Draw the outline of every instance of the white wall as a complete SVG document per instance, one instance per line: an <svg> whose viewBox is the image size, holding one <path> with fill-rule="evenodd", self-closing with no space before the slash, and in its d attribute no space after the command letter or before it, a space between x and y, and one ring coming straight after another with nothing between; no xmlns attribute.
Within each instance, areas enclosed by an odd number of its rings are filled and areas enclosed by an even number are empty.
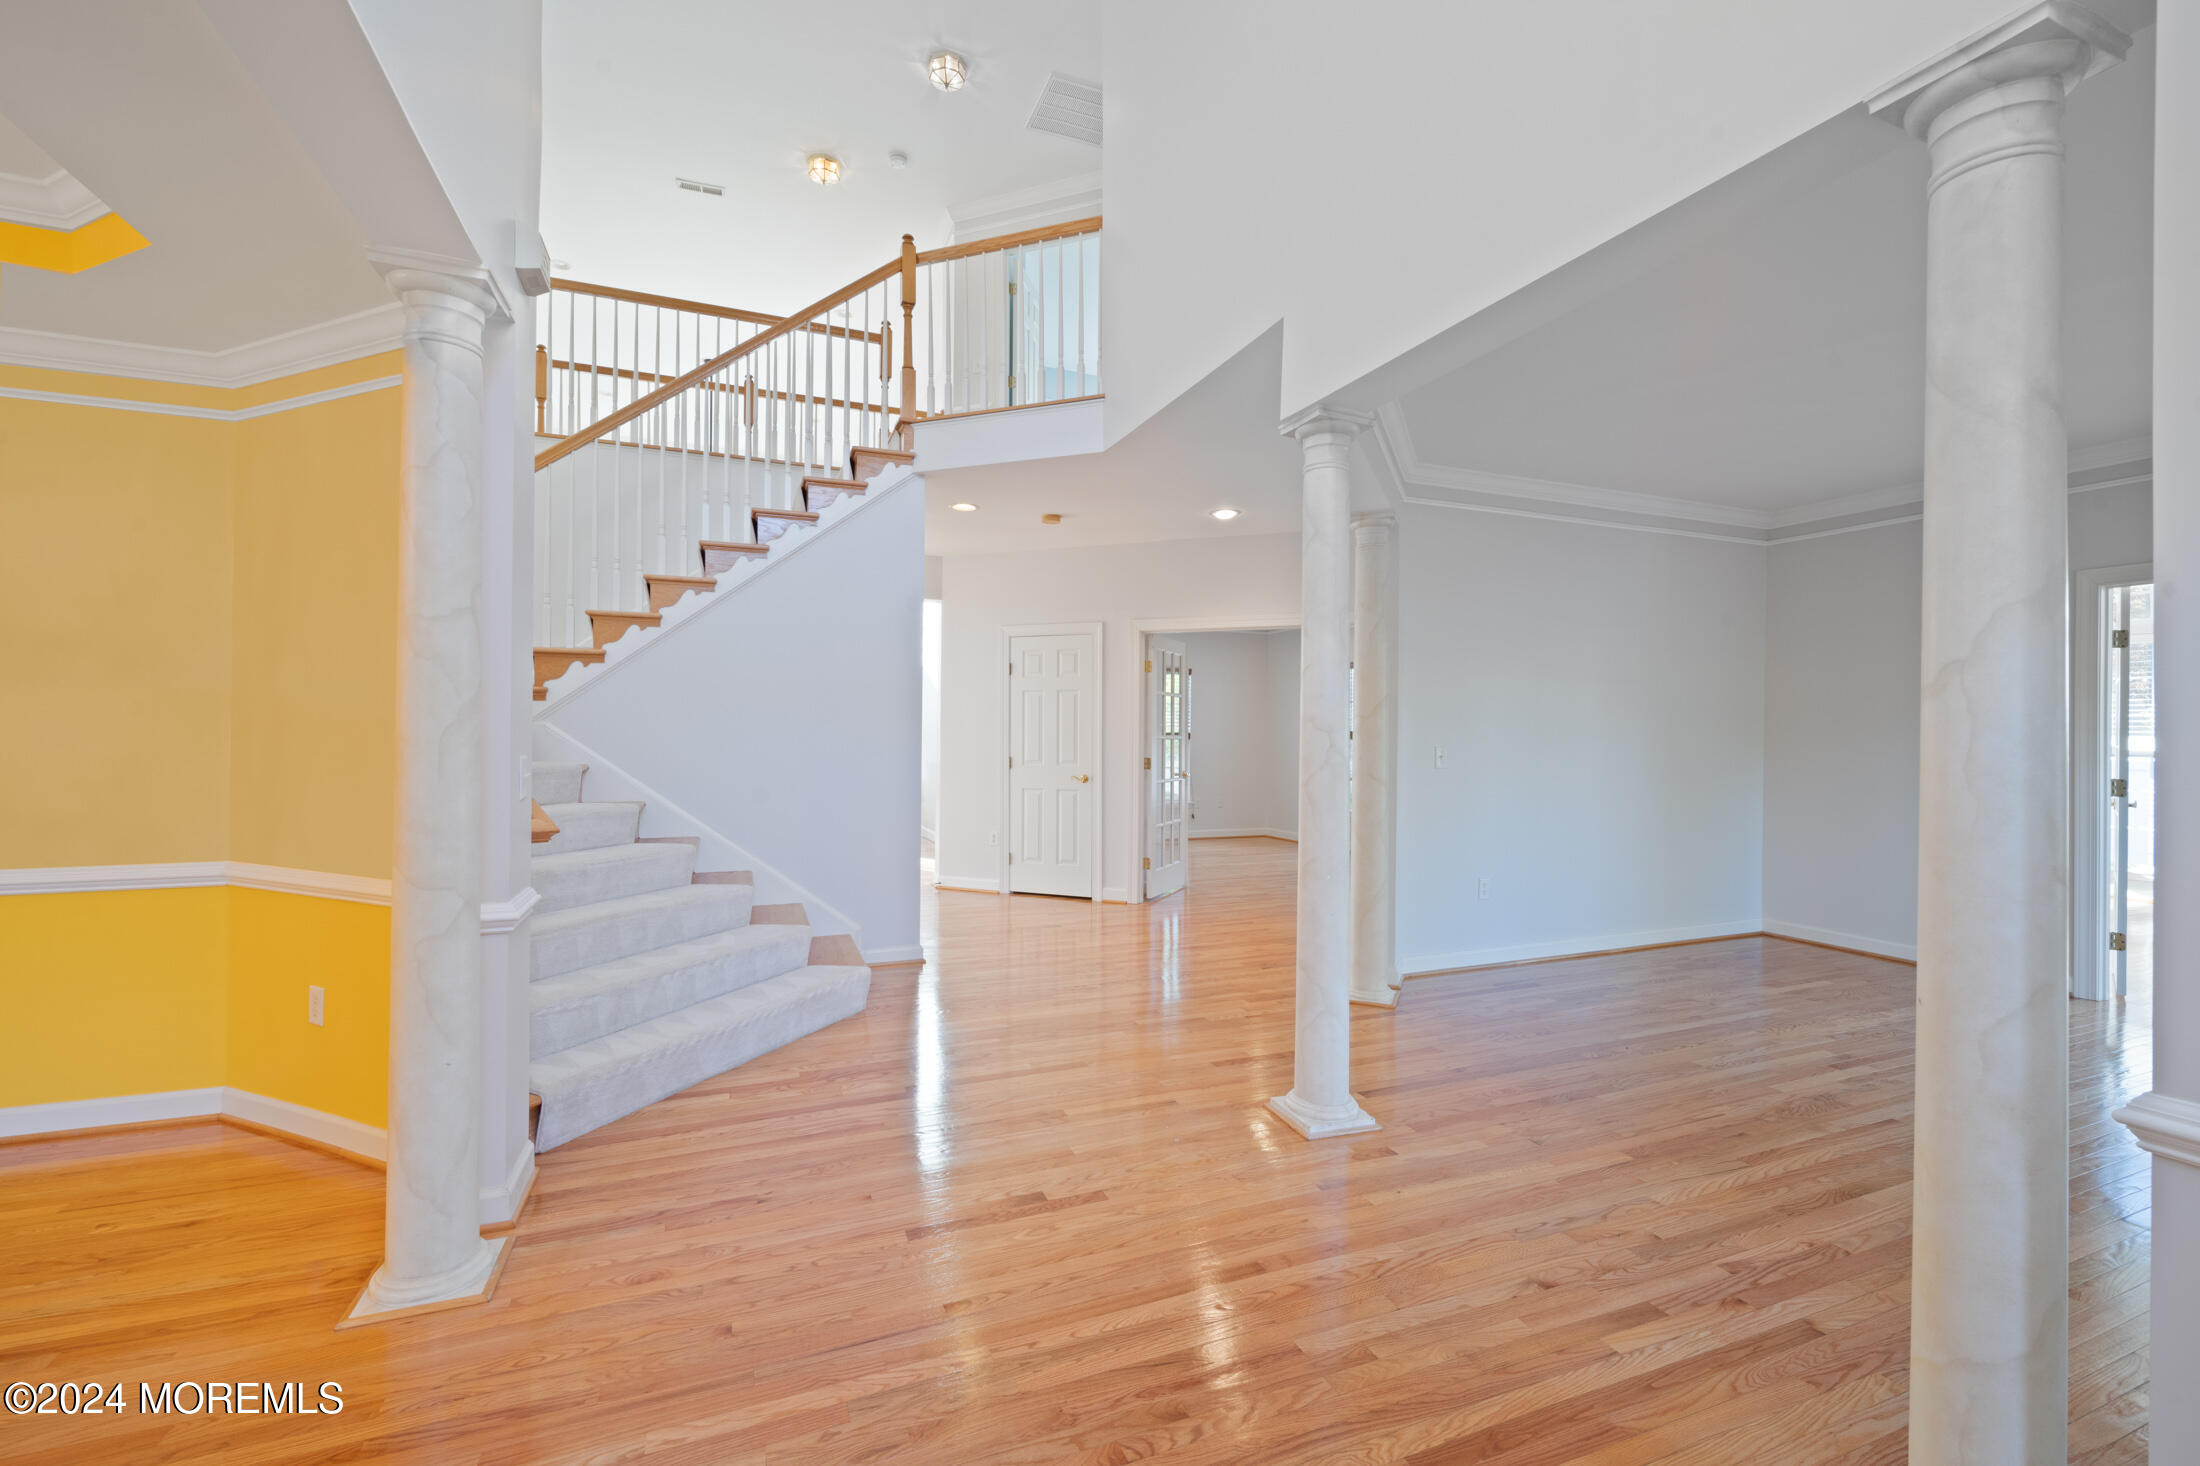
<svg viewBox="0 0 2200 1466"><path fill-rule="evenodd" d="M1766 655L1764 917L1769 930L1907 958L1915 952L1921 526L1914 522L1772 546L1769 554ZM2070 502L2071 570L2143 563L2151 556L2149 487L2136 484L2072 495Z"/></svg>
<svg viewBox="0 0 2200 1466"><path fill-rule="evenodd" d="M833 931L821 908L843 917L873 962L917 957L923 482L913 474L827 508L819 525L775 545L767 562L667 615L667 628L613 658L586 684L548 704L537 723L539 757L565 752L591 763L590 798L647 798L644 834L703 834L706 859L753 856L760 901L817 898L812 925Z"/></svg>
<svg viewBox="0 0 2200 1466"><path fill-rule="evenodd" d="M1288 411L1315 400L1859 103L1892 78L2014 10L2013 0L1665 0L1595 0L1569 5L1363 0L1346 25L1279 18L1267 0L1120 0L1103 8L1108 140L1105 155L1109 439L1115 441L1279 319L1286 321L1281 404ZM2131 25L2129 0L2104 0L2109 16ZM1185 158L1226 156L1227 167L1185 167Z"/></svg>
<svg viewBox="0 0 2200 1466"><path fill-rule="evenodd" d="M1191 674L1191 759L1192 838L1263 834L1295 837L1298 730L1298 632L1290 628L1282 631L1196 633L1184 635Z"/></svg>
<svg viewBox="0 0 2200 1466"><path fill-rule="evenodd" d="M1762 838L1765 550L1751 544L1408 505L1402 519L1398 949L1402 970L1414 972L1759 929Z"/></svg>
<svg viewBox="0 0 2200 1466"><path fill-rule="evenodd" d="M942 603L936 596L928 596L923 603L921 675L922 679L920 718L920 784L919 817L920 829L926 838L937 839L940 772L941 651Z"/></svg>
<svg viewBox="0 0 2200 1466"><path fill-rule="evenodd" d="M1102 838L1101 879L1104 899L1127 900L1133 891L1138 839L1141 651L1135 621L1227 621L1243 626L1295 624L1298 618L1298 536L1293 534L1137 544L1007 555L947 557L943 570L942 751L938 873L941 884L998 889L1002 870L1000 836L1004 773L1004 626L1097 621L1103 623Z"/></svg>

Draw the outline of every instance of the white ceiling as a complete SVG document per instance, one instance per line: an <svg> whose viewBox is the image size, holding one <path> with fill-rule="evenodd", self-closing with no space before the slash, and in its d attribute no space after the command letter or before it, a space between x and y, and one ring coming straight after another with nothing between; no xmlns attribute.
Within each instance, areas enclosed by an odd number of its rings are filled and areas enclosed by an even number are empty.
<svg viewBox="0 0 2200 1466"><path fill-rule="evenodd" d="M1922 453L1925 152L1889 126L1858 116L1839 125L1878 130L1886 145L1877 158L1821 190L1741 223L1681 262L1657 270L1413 393L1400 404L1416 458L1457 473L1452 486L1472 488L1475 474L1653 495L1783 516L1824 501L1917 483ZM2065 411L2074 450L2144 436L2149 422L2153 46L2148 32L2125 60L2074 93L2067 114Z"/></svg>
<svg viewBox="0 0 2200 1466"><path fill-rule="evenodd" d="M1098 7L1057 0L840 0L828 17L813 5L727 5L715 0L549 0L544 17L543 235L563 276L773 312L794 310L893 257L905 232L924 248L944 242L948 210L989 198L1088 177L1099 169L1098 149L1024 126L1050 72L1101 80ZM967 58L968 86L950 95L928 84L924 58L945 47ZM844 164L842 180L828 189L808 180L803 162L811 152L834 153ZM680 176L726 186L722 199L678 190ZM890 170L887 154L906 152L907 169Z"/></svg>
<svg viewBox="0 0 2200 1466"><path fill-rule="evenodd" d="M1275 408L1281 360L1281 329L1273 329L1102 454L927 473L926 545L929 555L964 555L1105 544L1298 532L1301 450L1277 431ZM1231 522L1216 521L1208 511L1225 506L1241 510ZM1065 516L1060 525L1043 525L1041 515L1052 512ZM977 503L976 512L953 512L957 500ZM919 464L922 468L923 430L919 428Z"/></svg>
<svg viewBox="0 0 2200 1466"><path fill-rule="evenodd" d="M0 132L0 171L49 155L147 238L147 248L75 275L9 266L0 285L0 327L198 351L221 351L390 303L390 295L365 258L365 239L200 10L186 0L138 0L123 27L104 6L29 6L10 12L8 43L0 48L0 91L9 115Z"/></svg>

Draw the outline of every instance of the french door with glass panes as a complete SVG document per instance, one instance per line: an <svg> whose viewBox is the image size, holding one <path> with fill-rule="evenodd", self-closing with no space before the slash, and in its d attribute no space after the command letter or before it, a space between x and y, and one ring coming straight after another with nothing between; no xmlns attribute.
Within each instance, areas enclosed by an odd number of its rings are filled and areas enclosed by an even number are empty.
<svg viewBox="0 0 2200 1466"><path fill-rule="evenodd" d="M1147 662L1148 753L1146 757L1148 851L1145 859L1144 890L1149 901L1181 890L1186 881L1189 811L1190 672L1184 639L1155 635L1149 637Z"/></svg>

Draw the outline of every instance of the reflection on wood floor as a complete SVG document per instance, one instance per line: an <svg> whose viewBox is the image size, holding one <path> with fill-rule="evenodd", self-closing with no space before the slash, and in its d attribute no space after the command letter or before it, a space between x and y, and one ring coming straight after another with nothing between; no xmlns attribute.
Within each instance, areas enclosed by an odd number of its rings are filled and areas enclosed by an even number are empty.
<svg viewBox="0 0 2200 1466"><path fill-rule="evenodd" d="M346 1407L337 1417L0 1418L0 1455L14 1463L361 1460L423 1462L1073 1462L1899 1463L1904 1457L1912 969L1758 938L1408 982L1397 1012L1354 1009L1355 1079L1382 1131L1309 1146L1261 1107L1290 1084L1292 845L1203 840L1186 894L1145 908L939 892L932 964L880 972L869 1012L549 1154L496 1298L486 1306L338 1333L331 1328L378 1257L379 1173L212 1123L0 1148L0 1379L139 1380L340 1381ZM2147 1165L2108 1110L2148 1084L2144 1007L2073 1005L2073 1461L2144 1460Z"/></svg>

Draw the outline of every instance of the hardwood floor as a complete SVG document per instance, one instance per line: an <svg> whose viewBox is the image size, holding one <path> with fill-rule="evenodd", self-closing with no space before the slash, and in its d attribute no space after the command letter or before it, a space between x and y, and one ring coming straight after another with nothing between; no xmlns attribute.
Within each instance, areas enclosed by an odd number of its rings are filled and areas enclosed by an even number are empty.
<svg viewBox="0 0 2200 1466"><path fill-rule="evenodd" d="M549 1154L496 1297L485 1306L339 1333L332 1326L378 1256L380 1174L217 1124L0 1147L0 1378L123 1382L131 1413L81 1419L0 1417L0 1457L14 1463L218 1461L939 1463L1558 1463L1787 1466L1903 1460L1912 974L1905 966L1757 938L1410 982L1398 1011L1354 1010L1355 1078L1383 1131L1309 1146L1262 1108L1290 1084L1291 845L1201 841L1188 893L1148 908L940 893L934 963L881 972L867 1013ZM2073 1004L2073 1461L2144 1461L2148 1170L2109 1108L2148 1083L2145 1008ZM140 1416L139 1381L339 1381L345 1408L336 1417Z"/></svg>

